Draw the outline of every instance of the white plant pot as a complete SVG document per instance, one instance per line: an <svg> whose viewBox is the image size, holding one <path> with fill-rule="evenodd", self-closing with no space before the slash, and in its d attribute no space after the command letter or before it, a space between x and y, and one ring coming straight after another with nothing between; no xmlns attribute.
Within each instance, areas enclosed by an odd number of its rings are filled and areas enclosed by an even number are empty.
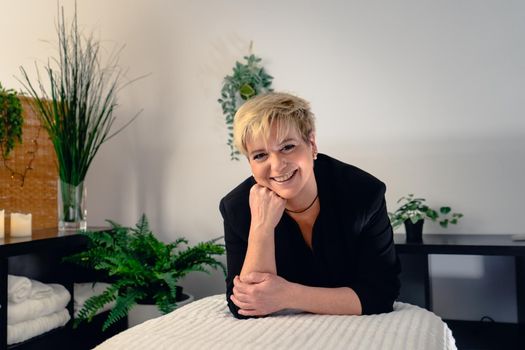
<svg viewBox="0 0 525 350"><path fill-rule="evenodd" d="M155 304L136 304L128 313L128 328L130 328L144 322L145 321L159 317L163 315ZM187 304L191 303L194 299L193 295L187 293L183 293L189 297L183 301L177 303L177 309Z"/></svg>

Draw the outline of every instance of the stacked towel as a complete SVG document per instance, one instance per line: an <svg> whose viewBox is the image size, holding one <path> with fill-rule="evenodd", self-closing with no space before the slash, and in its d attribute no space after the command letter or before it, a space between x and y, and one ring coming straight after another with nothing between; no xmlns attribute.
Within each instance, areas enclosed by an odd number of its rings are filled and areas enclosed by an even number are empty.
<svg viewBox="0 0 525 350"><path fill-rule="evenodd" d="M7 312L8 334L8 345L24 341L38 335L53 329L64 325L69 321L70 317L69 313L66 307L71 298L69 291L63 286L59 284L46 284L20 276L8 275L8 307Z"/></svg>
<svg viewBox="0 0 525 350"><path fill-rule="evenodd" d="M78 313L83 307L86 301L93 296L102 294L111 284L99 282L91 282L89 283L74 283L74 318L78 317ZM113 308L116 305L114 300L113 302L106 304L103 308L98 310L97 314L101 313Z"/></svg>
<svg viewBox="0 0 525 350"><path fill-rule="evenodd" d="M7 344L9 345L21 342L54 329L65 325L70 319L69 311L67 309L34 319L25 321L12 325L8 324L7 329L8 337Z"/></svg>
<svg viewBox="0 0 525 350"><path fill-rule="evenodd" d="M20 276L8 275L8 301L14 303L18 303L22 302L27 299L30 295L31 291L31 281L29 278Z"/></svg>
<svg viewBox="0 0 525 350"><path fill-rule="evenodd" d="M53 290L50 286L35 280L31 280L27 277L11 275L8 275L8 301L17 304L23 302L29 298L34 299L40 299L48 297L52 294Z"/></svg>
<svg viewBox="0 0 525 350"><path fill-rule="evenodd" d="M31 280L32 284L31 292L29 298L34 299L41 299L49 297L53 293L53 289L51 285L48 285L40 282L36 280Z"/></svg>
<svg viewBox="0 0 525 350"><path fill-rule="evenodd" d="M15 324L51 314L58 311L65 309L71 297L69 291L63 286L59 284L49 284L53 291L50 296L39 299L33 299L29 298L21 303L8 303L8 324Z"/></svg>

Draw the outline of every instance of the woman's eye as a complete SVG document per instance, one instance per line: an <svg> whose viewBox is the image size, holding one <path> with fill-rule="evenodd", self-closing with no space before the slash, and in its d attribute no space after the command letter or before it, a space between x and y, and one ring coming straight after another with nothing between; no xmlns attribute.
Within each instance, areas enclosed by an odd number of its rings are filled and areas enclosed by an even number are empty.
<svg viewBox="0 0 525 350"><path fill-rule="evenodd" d="M285 152L289 152L293 150L296 146L293 144L288 144L290 145L286 145L281 149Z"/></svg>
<svg viewBox="0 0 525 350"><path fill-rule="evenodd" d="M253 160L259 161L262 160L266 157L266 153L258 153L253 156Z"/></svg>

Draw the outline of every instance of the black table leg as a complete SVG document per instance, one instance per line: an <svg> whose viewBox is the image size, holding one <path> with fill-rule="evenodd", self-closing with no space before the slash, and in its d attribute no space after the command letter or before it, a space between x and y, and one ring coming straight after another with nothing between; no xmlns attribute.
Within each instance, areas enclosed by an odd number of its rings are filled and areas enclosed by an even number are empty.
<svg viewBox="0 0 525 350"><path fill-rule="evenodd" d="M401 286L399 301L417 305L431 311L432 309L431 282L429 273L428 254L398 254L401 262L402 271L400 276Z"/></svg>
<svg viewBox="0 0 525 350"><path fill-rule="evenodd" d="M515 259L516 281L517 310L518 323L522 328L525 327L525 256L516 256Z"/></svg>

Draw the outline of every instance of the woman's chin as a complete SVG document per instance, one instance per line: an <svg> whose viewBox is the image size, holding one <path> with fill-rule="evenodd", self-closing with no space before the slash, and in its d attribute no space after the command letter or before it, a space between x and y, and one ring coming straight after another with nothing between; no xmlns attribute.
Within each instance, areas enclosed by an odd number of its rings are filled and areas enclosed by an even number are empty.
<svg viewBox="0 0 525 350"><path fill-rule="evenodd" d="M295 197L296 195L296 191L274 189L275 194L276 193L282 198L286 200L289 200Z"/></svg>

